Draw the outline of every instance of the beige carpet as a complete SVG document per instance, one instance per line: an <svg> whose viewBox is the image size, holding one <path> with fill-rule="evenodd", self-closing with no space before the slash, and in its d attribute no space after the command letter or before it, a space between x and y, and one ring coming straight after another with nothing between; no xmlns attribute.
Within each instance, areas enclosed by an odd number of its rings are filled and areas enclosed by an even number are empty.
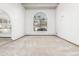
<svg viewBox="0 0 79 59"><path fill-rule="evenodd" d="M62 39L58 38L55 36L26 36L22 38L12 42L7 43L7 44L0 47L0 55L5 56L75 56L79 55L79 47L72 44Z"/></svg>

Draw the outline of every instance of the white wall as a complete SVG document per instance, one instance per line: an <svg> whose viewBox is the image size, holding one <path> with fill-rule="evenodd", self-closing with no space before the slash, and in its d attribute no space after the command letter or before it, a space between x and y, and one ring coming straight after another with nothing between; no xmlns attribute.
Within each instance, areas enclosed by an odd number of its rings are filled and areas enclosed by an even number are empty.
<svg viewBox="0 0 79 59"><path fill-rule="evenodd" d="M57 11L56 16L57 14L56 20L57 24L56 22L56 30L57 28L56 32L57 30L57 35L65 39L78 45L79 45L79 4L75 3L77 4L73 3L72 4L68 3L70 4L67 3L65 4L60 4L57 8L56 13Z"/></svg>
<svg viewBox="0 0 79 59"><path fill-rule="evenodd" d="M25 34L28 35L55 35L55 9L26 9L26 13L25 26ZM34 15L38 12L42 12L46 14L47 16L47 25L48 29L47 30L49 31L45 32L34 32L33 29L33 19Z"/></svg>
<svg viewBox="0 0 79 59"><path fill-rule="evenodd" d="M24 8L18 3L19 4L15 3L0 3L0 9L1 9L8 13L9 14L12 26L12 35L11 36L14 41L16 39L19 38L24 35Z"/></svg>

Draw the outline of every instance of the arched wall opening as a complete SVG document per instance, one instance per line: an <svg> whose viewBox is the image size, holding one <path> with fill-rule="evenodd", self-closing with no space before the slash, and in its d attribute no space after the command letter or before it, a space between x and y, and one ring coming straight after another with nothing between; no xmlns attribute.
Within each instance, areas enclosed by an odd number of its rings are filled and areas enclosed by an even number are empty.
<svg viewBox="0 0 79 59"><path fill-rule="evenodd" d="M0 37L10 37L11 39L11 29L12 29L11 25L11 21L9 16L8 13L7 14L4 10L0 9Z"/></svg>
<svg viewBox="0 0 79 59"><path fill-rule="evenodd" d="M45 13L41 12L37 12L34 16L33 19L33 23L34 31L47 31L47 15Z"/></svg>

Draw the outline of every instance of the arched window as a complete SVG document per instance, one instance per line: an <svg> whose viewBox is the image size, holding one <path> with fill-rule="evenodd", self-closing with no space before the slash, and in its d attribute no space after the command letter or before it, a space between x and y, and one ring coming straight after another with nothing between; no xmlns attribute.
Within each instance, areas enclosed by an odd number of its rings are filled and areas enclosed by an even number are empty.
<svg viewBox="0 0 79 59"><path fill-rule="evenodd" d="M1 36L5 37L3 35L11 34L11 24L10 19L8 15L5 11L1 10L0 11L0 36L1 34L0 38Z"/></svg>
<svg viewBox="0 0 79 59"><path fill-rule="evenodd" d="M33 23L34 31L47 31L47 18L46 14L42 12L39 12L35 14L33 20L35 21Z"/></svg>

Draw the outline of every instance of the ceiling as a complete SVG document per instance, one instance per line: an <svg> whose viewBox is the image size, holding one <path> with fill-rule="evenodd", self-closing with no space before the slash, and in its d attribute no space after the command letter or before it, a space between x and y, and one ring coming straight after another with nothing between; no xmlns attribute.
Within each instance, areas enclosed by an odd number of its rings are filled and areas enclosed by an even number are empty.
<svg viewBox="0 0 79 59"><path fill-rule="evenodd" d="M58 3L22 3L22 6L27 9L28 8L56 8L58 5Z"/></svg>

